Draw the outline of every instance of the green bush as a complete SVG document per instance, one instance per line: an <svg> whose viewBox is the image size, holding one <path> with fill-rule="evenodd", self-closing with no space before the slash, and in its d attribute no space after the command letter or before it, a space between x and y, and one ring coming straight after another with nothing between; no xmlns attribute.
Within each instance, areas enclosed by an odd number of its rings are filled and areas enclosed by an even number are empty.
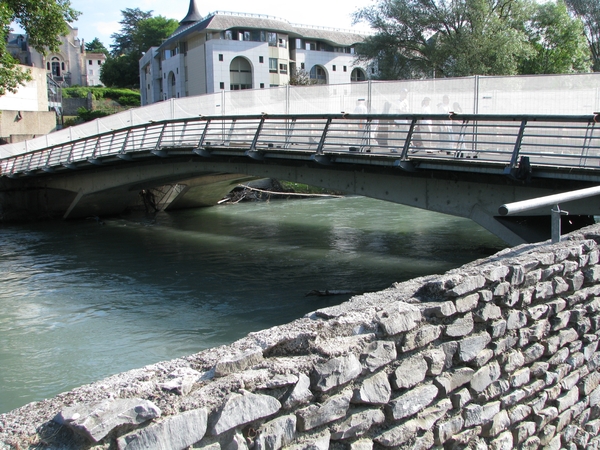
<svg viewBox="0 0 600 450"><path fill-rule="evenodd" d="M86 98L90 92L95 100L106 98L113 100L124 106L140 106L140 95L139 91L127 89L122 89L102 87L93 87L71 86L73 87L63 88L62 92L64 98Z"/></svg>
<svg viewBox="0 0 600 450"><path fill-rule="evenodd" d="M103 110L89 110L83 107L82 107L77 110L78 116L85 122L91 121L98 118L105 117L112 114L112 112Z"/></svg>

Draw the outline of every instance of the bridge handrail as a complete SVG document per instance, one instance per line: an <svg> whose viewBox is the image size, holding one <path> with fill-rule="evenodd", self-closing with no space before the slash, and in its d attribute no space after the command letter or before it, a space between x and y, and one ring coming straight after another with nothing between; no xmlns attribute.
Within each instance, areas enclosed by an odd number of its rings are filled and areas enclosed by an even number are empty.
<svg viewBox="0 0 600 450"><path fill-rule="evenodd" d="M532 159L531 164L546 164L545 159L553 160L552 164L565 164L588 169L598 169L600 157L600 138L596 125L600 120L599 113L584 115L542 115L458 114L451 112L447 114L259 114L202 116L159 120L114 130L106 131L25 153L0 159L0 176L14 176L64 166L74 168L78 162L100 163L103 158L114 156L124 157L142 151L158 152L174 148L233 147L237 146L249 156L257 156L257 152L268 152L272 156L280 152L299 152L316 155L354 151L354 156L363 151L373 156L405 161L418 158L437 160L455 156L485 159L489 163L500 164L510 171L518 169L521 163L520 158ZM385 140L381 137L385 129Z"/></svg>

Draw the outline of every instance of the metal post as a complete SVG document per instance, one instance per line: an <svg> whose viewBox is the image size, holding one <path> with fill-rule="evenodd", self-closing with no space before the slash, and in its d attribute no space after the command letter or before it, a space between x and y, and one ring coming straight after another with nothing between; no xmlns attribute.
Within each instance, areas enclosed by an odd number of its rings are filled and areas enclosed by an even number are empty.
<svg viewBox="0 0 600 450"><path fill-rule="evenodd" d="M560 242L561 238L561 215L568 215L568 211L561 211L560 207L557 203L554 208L555 209L551 209L551 234L552 242L555 243Z"/></svg>

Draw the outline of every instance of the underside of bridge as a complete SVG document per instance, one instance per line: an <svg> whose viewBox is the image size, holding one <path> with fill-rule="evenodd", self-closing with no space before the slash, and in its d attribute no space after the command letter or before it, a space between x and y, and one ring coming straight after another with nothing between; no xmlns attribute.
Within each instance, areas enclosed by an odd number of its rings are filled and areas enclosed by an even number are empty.
<svg viewBox="0 0 600 450"><path fill-rule="evenodd" d="M591 184L555 178L533 178L522 182L506 175L450 170L416 170L412 167L392 167L373 164L326 165L315 162L290 160L258 161L245 157L206 157L190 155L164 158L153 156L134 162L122 162L102 167L95 166L15 179L0 177L0 216L3 221L27 218L61 217L66 219L117 215L134 206L170 210L214 205L238 184L260 178L270 178L297 182L471 219L511 245L545 240L550 237L550 209L545 208L528 212L526 216L500 217L497 209L504 204L589 187ZM589 224L595 215L600 215L600 198L594 197L560 205L570 214L562 219L566 230Z"/></svg>

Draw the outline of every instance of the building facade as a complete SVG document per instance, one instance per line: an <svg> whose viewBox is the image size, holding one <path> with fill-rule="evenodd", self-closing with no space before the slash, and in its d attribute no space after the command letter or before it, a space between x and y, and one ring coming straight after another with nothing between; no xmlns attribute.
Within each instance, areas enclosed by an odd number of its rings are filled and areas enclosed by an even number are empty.
<svg viewBox="0 0 600 450"><path fill-rule="evenodd" d="M354 46L366 37L359 33L291 24L285 20L262 15L215 12L203 19L198 12L195 0L191 0L188 14L180 23L180 27L160 46L149 49L140 61L140 85L142 106L169 99L212 93L224 90L259 89L283 86L294 82L294 77L300 74L319 84L336 84L365 81L374 73L374 68L356 61Z"/></svg>
<svg viewBox="0 0 600 450"><path fill-rule="evenodd" d="M101 85L100 76L100 70L107 57L101 53L86 53L83 40L78 38L78 29L69 26L69 33L65 36L60 36L61 44L57 52L51 52L44 55L28 45L27 35L10 33L8 44L8 50L14 58L18 59L22 65L41 68L45 68L47 73L51 79L61 86L71 86L75 85L88 86Z"/></svg>

